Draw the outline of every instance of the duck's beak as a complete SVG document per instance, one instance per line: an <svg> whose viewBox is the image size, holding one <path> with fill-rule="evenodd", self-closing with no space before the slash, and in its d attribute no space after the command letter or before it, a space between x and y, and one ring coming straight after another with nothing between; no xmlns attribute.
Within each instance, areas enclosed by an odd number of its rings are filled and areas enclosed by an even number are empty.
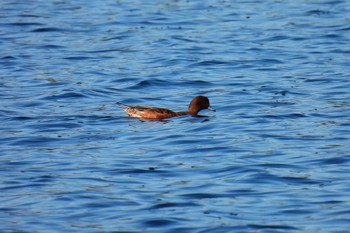
<svg viewBox="0 0 350 233"><path fill-rule="evenodd" d="M216 110L210 106L206 109L216 112Z"/></svg>

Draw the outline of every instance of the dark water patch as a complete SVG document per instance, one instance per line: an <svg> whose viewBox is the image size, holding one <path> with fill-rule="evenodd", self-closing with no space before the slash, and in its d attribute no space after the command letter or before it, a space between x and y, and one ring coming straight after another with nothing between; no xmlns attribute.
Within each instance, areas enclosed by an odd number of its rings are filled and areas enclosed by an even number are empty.
<svg viewBox="0 0 350 233"><path fill-rule="evenodd" d="M278 114L272 115L263 115L260 117L271 119L296 119L308 117L307 115L300 113L293 113L289 114L280 114L276 115ZM274 106L276 106L275 104Z"/></svg>
<svg viewBox="0 0 350 233"><path fill-rule="evenodd" d="M32 232L30 230L28 231L21 229L19 228L21 227L14 226L12 227L7 227L3 228L3 232L6 233L10 233L14 232L21 233L28 233Z"/></svg>
<svg viewBox="0 0 350 233"><path fill-rule="evenodd" d="M312 77L314 78L306 78L305 81L306 83L311 82L315 82L326 83L330 83L331 81L331 79L322 77L323 78L316 77Z"/></svg>
<svg viewBox="0 0 350 233"><path fill-rule="evenodd" d="M26 161L6 161L6 163L5 163L7 167L12 166L16 167L30 164ZM18 184L16 183L21 183L16 181L15 183Z"/></svg>
<svg viewBox="0 0 350 233"><path fill-rule="evenodd" d="M146 174L160 174L164 175L169 174L170 176L172 172L170 171L161 170L154 167L150 167L146 169L132 168L134 169L115 169L114 171L115 173L124 174L130 174L128 175L137 174L141 174L139 175Z"/></svg>
<svg viewBox="0 0 350 233"><path fill-rule="evenodd" d="M325 180L316 180L305 177L279 177L280 181L284 182L289 185L295 185L293 184L300 185L324 185L325 183L329 183L329 181Z"/></svg>
<svg viewBox="0 0 350 233"><path fill-rule="evenodd" d="M257 195L257 191L252 189L233 189L235 190L230 190L229 193L236 197L245 196L250 195L255 196ZM249 172L248 170L247 172Z"/></svg>
<svg viewBox="0 0 350 233"><path fill-rule="evenodd" d="M49 78L35 79L36 80L45 81L43 82L38 83L40 84L31 85L31 87L35 88L46 87L51 88L69 85L70 83L66 81L61 80L53 77L47 77Z"/></svg>
<svg viewBox="0 0 350 233"><path fill-rule="evenodd" d="M52 175L43 175L35 178L35 182L42 183L48 183L54 181L56 178L57 180L57 177Z"/></svg>
<svg viewBox="0 0 350 233"><path fill-rule="evenodd" d="M290 40L298 42L301 41L305 41L312 40L312 38L308 37L298 36L294 36L290 38L292 39ZM303 60L307 60L307 57L303 56L305 57L296 57L296 59L299 58L300 60L305 59Z"/></svg>
<svg viewBox="0 0 350 233"><path fill-rule="evenodd" d="M33 101L29 102L25 102L17 104L18 107L22 107L26 108L35 107L42 106L44 103L40 101Z"/></svg>
<svg viewBox="0 0 350 233"><path fill-rule="evenodd" d="M58 119L61 120L58 116L51 116L53 117L47 116L43 117L33 116L15 116L13 117L9 117L8 119L9 121L18 122L38 122L48 120L52 120L57 121ZM62 120L66 120L68 119L64 119Z"/></svg>
<svg viewBox="0 0 350 233"><path fill-rule="evenodd" d="M198 88L203 88L212 87L215 85L212 83L207 81L199 80L193 80L189 81L182 81L181 83L177 83L177 85L184 85L190 87L190 86L194 86Z"/></svg>
<svg viewBox="0 0 350 233"><path fill-rule="evenodd" d="M66 48L66 46L58 45L50 44L46 44L48 45L41 45L36 47L36 48L47 49L62 49Z"/></svg>
<svg viewBox="0 0 350 233"><path fill-rule="evenodd" d="M328 35L324 35L321 37L328 39L340 39L338 38L342 37L342 35L334 34L326 34Z"/></svg>
<svg viewBox="0 0 350 233"><path fill-rule="evenodd" d="M125 33L125 35L120 35L111 37L107 37L102 40L103 41L118 40L123 40L131 37L132 36L127 34L129 33Z"/></svg>
<svg viewBox="0 0 350 233"><path fill-rule="evenodd" d="M177 223L177 221L165 219L150 219L152 220L147 220L143 221L143 225L147 226L148 227L160 227L169 226Z"/></svg>
<svg viewBox="0 0 350 233"><path fill-rule="evenodd" d="M4 191L8 190L23 189L34 189L40 187L46 186L46 184L40 184L30 183L32 184L25 185L21 185L9 186L1 187L0 190Z"/></svg>
<svg viewBox="0 0 350 233"><path fill-rule="evenodd" d="M261 105L262 106L267 106L271 108L296 105L297 103L289 101L281 100L274 100L276 101L262 102L256 102L248 104L244 104L248 107L252 107ZM291 114L279 114L283 116L293 115L292 116L295 114L300 114L298 113L293 113ZM272 115L268 115L265 117L274 117L274 116L278 117L278 114L274 115L270 114ZM250 117L248 116L247 116L248 118ZM243 106L244 108L244 105Z"/></svg>
<svg viewBox="0 0 350 233"><path fill-rule="evenodd" d="M262 172L255 174L250 177L249 182L252 182L258 184L264 184L282 183L286 185L303 185L301 186L308 185L322 185L325 183L330 182L328 181L314 180L307 177L297 177L285 176L285 177L274 175L270 173L260 173Z"/></svg>
<svg viewBox="0 0 350 233"><path fill-rule="evenodd" d="M52 100L69 99L75 99L86 98L86 96L80 93L74 92L66 92L68 93L64 93L59 95L46 96L48 97L40 98L43 100Z"/></svg>
<svg viewBox="0 0 350 233"><path fill-rule="evenodd" d="M100 209L108 208L112 208L114 206L120 204L117 202L110 201L107 201L103 202L98 202L88 203L81 206L82 208L97 209L102 210ZM88 217L91 215L87 214L84 216ZM74 217L73 216L70 216L70 217ZM79 215L80 217L82 216L80 215ZM78 216L74 216L75 217L77 217Z"/></svg>
<svg viewBox="0 0 350 233"><path fill-rule="evenodd" d="M177 40L185 42L195 42L197 41L188 37L186 37L182 35L174 35L176 36L172 36L171 38ZM189 49L194 50L200 50L204 48L199 47L192 47Z"/></svg>
<svg viewBox="0 0 350 233"><path fill-rule="evenodd" d="M346 127L350 126L350 120L346 122L342 122L338 125L341 126L348 126Z"/></svg>
<svg viewBox="0 0 350 233"><path fill-rule="evenodd" d="M31 14L20 14L17 16L25 18L40 18L43 16Z"/></svg>
<svg viewBox="0 0 350 233"><path fill-rule="evenodd" d="M290 164L274 163L263 163L265 164L260 164L255 166L266 168L280 168L296 170L300 170L304 169L303 167L295 165Z"/></svg>
<svg viewBox="0 0 350 233"><path fill-rule="evenodd" d="M100 116L94 115L81 115L77 114L67 115L58 115L54 114L46 115L37 115L29 114L30 113L26 114L31 116L16 116L8 119L18 121L32 121L38 123L57 123L61 122L64 124L69 122L70 121L76 121L77 119L88 120L96 121ZM102 116L101 115L101 119L104 119L104 116Z"/></svg>
<svg viewBox="0 0 350 233"><path fill-rule="evenodd" d="M169 142L169 145L190 145L194 144L199 140L195 139L181 139L179 140L171 140L173 141ZM192 130L195 131L197 130Z"/></svg>
<svg viewBox="0 0 350 233"><path fill-rule="evenodd" d="M66 30L61 28L49 27L45 27L43 28L38 28L31 31L32 32L63 32L68 30Z"/></svg>
<svg viewBox="0 0 350 233"><path fill-rule="evenodd" d="M11 67L16 66L16 63L17 65L19 61L18 58L11 56L7 56L0 58L1 59L0 61L0 65L2 65L6 67Z"/></svg>
<svg viewBox="0 0 350 233"><path fill-rule="evenodd" d="M85 56L70 56L68 57L67 57L62 58L66 60L77 61L81 61L86 60L95 59L97 58Z"/></svg>
<svg viewBox="0 0 350 233"><path fill-rule="evenodd" d="M266 72L278 72L279 70L279 68L273 67L267 68L269 67L265 67L261 68L262 67L254 69L257 71Z"/></svg>
<svg viewBox="0 0 350 233"><path fill-rule="evenodd" d="M278 230L288 231L291 230L300 230L302 229L293 226L283 225L273 225L257 224L249 224L248 227L257 230L267 230L265 229Z"/></svg>
<svg viewBox="0 0 350 233"><path fill-rule="evenodd" d="M11 110L1 109L0 110L0 116L5 117L7 117L3 119L5 119L5 121L12 119L11 118L13 117L11 116L18 115L18 111ZM25 118L24 120L25 120L29 118ZM17 120L21 120L20 118ZM7 118L8 116L10 118Z"/></svg>
<svg viewBox="0 0 350 233"><path fill-rule="evenodd" d="M111 80L111 83L129 83L134 82L138 79L134 77L125 77L125 74L121 73L119 74L115 74L115 76L119 77L117 78L113 78L115 79ZM112 88L107 88L112 90L114 89ZM110 93L114 93L112 92L107 92Z"/></svg>
<svg viewBox="0 0 350 233"><path fill-rule="evenodd" d="M72 123L42 123L38 124L33 124L26 126L29 128L37 129L38 131L36 132L53 132L65 130L69 129L80 128L81 126L80 124Z"/></svg>
<svg viewBox="0 0 350 233"><path fill-rule="evenodd" d="M260 62L258 63L269 65L283 64L285 63L281 61L276 59L263 59L258 61Z"/></svg>
<svg viewBox="0 0 350 233"><path fill-rule="evenodd" d="M327 201L316 201L312 202L312 204L329 205L339 205L343 203L344 203L344 201L334 200L331 200ZM341 213L349 214L350 212L350 211L346 210L348 211L341 211Z"/></svg>
<svg viewBox="0 0 350 233"><path fill-rule="evenodd" d="M306 141L310 142L315 141L313 142L319 141L323 141L327 138L326 137L325 135L309 135L291 134L290 135L274 134L262 133L257 135L261 136L259 137L266 138L271 138L283 141L297 141L302 142L302 141L306 142Z"/></svg>
<svg viewBox="0 0 350 233"><path fill-rule="evenodd" d="M137 52L131 48L133 47L127 46L126 47L118 48L113 48L102 50L85 51L83 52L86 53L93 53L91 54L98 53L104 53L123 52L121 53L128 52Z"/></svg>
<svg viewBox="0 0 350 233"><path fill-rule="evenodd" d="M350 31L350 27L346 26L347 27L343 27L337 30L338 31Z"/></svg>
<svg viewBox="0 0 350 233"><path fill-rule="evenodd" d="M314 159L311 161L309 161L309 163L323 165L341 165L346 164L350 162L350 158L347 157L349 156L345 156L341 157L326 158L318 159Z"/></svg>
<svg viewBox="0 0 350 233"><path fill-rule="evenodd" d="M331 215L336 216L340 216L342 215L349 216L350 212L349 210L345 210L341 211L337 211L331 214ZM331 205L338 204L342 204L342 202L332 201L329 202L331 203L325 203L328 204L333 204Z"/></svg>
<svg viewBox="0 0 350 233"><path fill-rule="evenodd" d="M154 78L150 80L144 80L132 86L127 88L127 89L134 90L148 88L154 88L158 87L161 88L165 86L171 86L180 87L180 85L183 86L191 86L206 87L211 86L213 85L209 82L204 81L200 80L187 81L179 82L168 80L156 79Z"/></svg>
<svg viewBox="0 0 350 233"><path fill-rule="evenodd" d="M273 36L266 38L257 40L256 42L266 42L264 41L268 42L277 41L290 40L291 38L290 36L284 35L275 35L277 36ZM281 64L283 62L278 61L277 64ZM272 60L274 60L273 58Z"/></svg>
<svg viewBox="0 0 350 233"><path fill-rule="evenodd" d="M96 177L69 177L71 178L67 178L67 180L72 180L76 182L76 183L80 183L84 182L88 183L92 186L94 184L105 184L112 185L112 181L108 179ZM92 172L90 173L94 173L94 171L98 171L100 169L97 167L88 167L90 168L86 168L86 170Z"/></svg>
<svg viewBox="0 0 350 233"><path fill-rule="evenodd" d="M15 60L19 58L12 56L3 56L5 57L1 57L0 59L3 60Z"/></svg>
<svg viewBox="0 0 350 233"><path fill-rule="evenodd" d="M217 66L224 65L228 66L233 65L233 63L225 61L215 60L210 60L206 61L202 61L191 64L190 67L193 66L193 67L198 66Z"/></svg>
<svg viewBox="0 0 350 233"><path fill-rule="evenodd" d="M128 88L129 89L134 90L141 89L152 86L163 86L168 84L168 82L167 81L159 80L144 80Z"/></svg>
<svg viewBox="0 0 350 233"><path fill-rule="evenodd" d="M350 50L346 49L342 48L344 49L334 49L329 51L330 53L343 54L350 54Z"/></svg>
<svg viewBox="0 0 350 233"><path fill-rule="evenodd" d="M324 4L333 5L343 4L347 2L346 1L340 0L329 0L331 1L327 1L323 2Z"/></svg>
<svg viewBox="0 0 350 233"><path fill-rule="evenodd" d="M33 22L18 22L14 23L10 23L5 25L12 26L18 26L22 27L33 26L42 26L45 24Z"/></svg>
<svg viewBox="0 0 350 233"><path fill-rule="evenodd" d="M192 199L196 200L207 199L226 198L235 198L235 196L231 194L227 194L211 193L189 193L187 194L182 194L181 197L188 199Z"/></svg>
<svg viewBox="0 0 350 233"><path fill-rule="evenodd" d="M312 210L304 209L300 209L300 207L295 206L291 206L289 209L288 207L284 210L279 212L281 213L279 214L291 216L308 215L313 214L313 211Z"/></svg>
<svg viewBox="0 0 350 233"><path fill-rule="evenodd" d="M239 233L245 232L249 232L250 230L245 226L241 226L241 225L237 223L237 224L232 223L231 227L230 224L224 222L221 224L213 227L211 225L207 227L199 227L198 231L195 232L200 233L217 233L236 232L241 232ZM276 233L274 232L268 232L271 233ZM227 226L228 225L230 226Z"/></svg>
<svg viewBox="0 0 350 233"><path fill-rule="evenodd" d="M148 208L150 210L154 209L154 210L158 209L171 208L175 208L188 207L192 207L199 206L199 205L192 202L165 202L157 204L156 204Z"/></svg>
<svg viewBox="0 0 350 233"><path fill-rule="evenodd" d="M198 232L198 228L197 230L195 227L172 227L168 229L167 228L167 233L176 233L180 232L185 233L190 233L195 231Z"/></svg>
<svg viewBox="0 0 350 233"><path fill-rule="evenodd" d="M330 11L326 10L311 10L307 12L306 11L306 15L310 16L314 15L318 16L331 14L330 13Z"/></svg>
<svg viewBox="0 0 350 233"><path fill-rule="evenodd" d="M61 143L65 140L58 137L48 137L36 136L32 136L30 137L21 137L13 138L12 140L13 142L9 144L16 146L31 147L33 146L38 147L46 147Z"/></svg>

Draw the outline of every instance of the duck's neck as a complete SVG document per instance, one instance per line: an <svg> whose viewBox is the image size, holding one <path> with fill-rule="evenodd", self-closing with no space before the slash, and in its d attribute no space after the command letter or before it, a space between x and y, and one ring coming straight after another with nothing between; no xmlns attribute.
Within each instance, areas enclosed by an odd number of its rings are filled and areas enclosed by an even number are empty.
<svg viewBox="0 0 350 233"><path fill-rule="evenodd" d="M190 114L186 111L182 111L184 112L176 112L176 116L181 116L188 115Z"/></svg>
<svg viewBox="0 0 350 233"><path fill-rule="evenodd" d="M188 111L184 111L182 112L178 112L176 113L178 117L179 116L190 115L194 117L197 116L198 112Z"/></svg>

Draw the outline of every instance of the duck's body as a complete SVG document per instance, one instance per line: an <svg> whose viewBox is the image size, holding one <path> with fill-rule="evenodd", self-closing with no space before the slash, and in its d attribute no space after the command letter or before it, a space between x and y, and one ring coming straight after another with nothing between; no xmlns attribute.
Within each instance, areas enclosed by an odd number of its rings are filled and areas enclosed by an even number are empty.
<svg viewBox="0 0 350 233"><path fill-rule="evenodd" d="M119 105L129 116L142 119L159 120L174 117L182 116L186 115L190 115L194 117L197 117L200 110L204 109L208 109L214 111L216 111L214 109L210 107L209 100L207 97L203 96L196 96L191 102L187 111L179 112L175 112L165 108L152 107L144 106L139 106L125 105L118 103Z"/></svg>

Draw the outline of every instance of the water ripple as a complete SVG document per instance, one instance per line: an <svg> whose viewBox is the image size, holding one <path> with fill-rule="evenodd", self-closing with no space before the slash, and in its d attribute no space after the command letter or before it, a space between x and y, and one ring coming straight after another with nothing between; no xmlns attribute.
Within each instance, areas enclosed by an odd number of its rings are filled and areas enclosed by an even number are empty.
<svg viewBox="0 0 350 233"><path fill-rule="evenodd" d="M349 1L234 1L153 1L146 4L139 1L51 1L18 1L2 0L0 4L1 23L0 90L0 163L0 214L2 232L80 232L311 232L347 232L349 227L349 129L349 38ZM164 107L177 111L185 110L195 95L206 95L217 112L201 111L206 117L196 118L189 116L169 119L165 121L147 121L130 118L116 106L116 102Z"/></svg>

